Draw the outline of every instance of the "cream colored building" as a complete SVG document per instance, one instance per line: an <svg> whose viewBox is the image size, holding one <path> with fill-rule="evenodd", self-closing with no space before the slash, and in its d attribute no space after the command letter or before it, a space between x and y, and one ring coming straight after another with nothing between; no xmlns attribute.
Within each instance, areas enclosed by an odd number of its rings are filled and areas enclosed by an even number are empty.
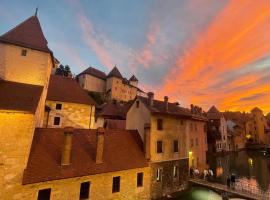
<svg viewBox="0 0 270 200"><path fill-rule="evenodd" d="M192 163L196 166L201 161L196 158L202 156L202 162L205 162L205 154L207 150L207 145L203 145L199 144L199 140L205 140L206 134L203 128L206 118L202 116L202 113L197 112L191 113L189 109L183 108L174 103L168 103L168 97L164 97L164 101L154 100L154 93L148 93L148 98L138 96L134 101L127 114L126 123L126 128L139 131L141 137L144 142L144 147L146 156L149 160L151 169L151 197L154 199L170 194L177 191L184 190L187 186L187 182L189 171L189 152L194 152L193 156L197 160ZM190 140L195 140L198 139L198 143L196 147L190 147ZM197 127L194 131L191 131L191 124ZM198 138L203 134L204 138Z"/></svg>
<svg viewBox="0 0 270 200"><path fill-rule="evenodd" d="M46 103L44 119L43 127L52 128L56 128L70 126L77 128L82 128L87 129L94 128L95 118L95 102L79 85L74 79L55 75L51 75Z"/></svg>
<svg viewBox="0 0 270 200"><path fill-rule="evenodd" d="M137 79L134 75L128 80L122 76L117 67L114 67L108 75L101 71L92 67L90 67L84 71L77 76L78 81L81 87L86 90L91 92L95 92L104 93L107 98L107 100L111 100L124 101L126 102L134 99L137 95L141 96L145 96L144 92L138 88L138 81Z"/></svg>

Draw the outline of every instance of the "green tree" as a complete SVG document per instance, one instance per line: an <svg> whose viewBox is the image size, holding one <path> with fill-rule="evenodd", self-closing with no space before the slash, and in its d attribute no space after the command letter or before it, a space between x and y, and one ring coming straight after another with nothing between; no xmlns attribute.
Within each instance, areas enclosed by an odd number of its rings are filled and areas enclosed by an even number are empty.
<svg viewBox="0 0 270 200"><path fill-rule="evenodd" d="M63 66L62 63L56 70L55 74L58 75L66 77L71 77L72 75L71 69L70 69L69 65L67 65Z"/></svg>

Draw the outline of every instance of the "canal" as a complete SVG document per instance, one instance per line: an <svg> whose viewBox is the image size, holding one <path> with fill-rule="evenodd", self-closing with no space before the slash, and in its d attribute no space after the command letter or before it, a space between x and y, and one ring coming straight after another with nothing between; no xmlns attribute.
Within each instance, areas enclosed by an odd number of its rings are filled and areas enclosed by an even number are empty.
<svg viewBox="0 0 270 200"><path fill-rule="evenodd" d="M254 192L255 193L265 194L265 196L270 195L270 189L269 185L270 181L270 155L264 152L244 151L239 152L231 153L227 155L218 156L212 155L208 155L208 164L210 168L214 170L214 177L212 181L221 183L226 184L227 176L231 174L235 174L237 178L237 189L242 189ZM179 200L199 200L222 199L218 194L205 188L196 187L191 189L176 199Z"/></svg>

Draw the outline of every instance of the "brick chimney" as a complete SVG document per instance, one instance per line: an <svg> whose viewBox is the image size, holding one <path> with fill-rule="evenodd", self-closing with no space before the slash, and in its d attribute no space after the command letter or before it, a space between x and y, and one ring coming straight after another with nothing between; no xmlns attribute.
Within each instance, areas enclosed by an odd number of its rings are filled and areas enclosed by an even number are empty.
<svg viewBox="0 0 270 200"><path fill-rule="evenodd" d="M96 150L96 163L98 164L103 163L103 159L104 145L104 139L105 129L100 127L100 128L97 129L97 135Z"/></svg>
<svg viewBox="0 0 270 200"><path fill-rule="evenodd" d="M164 96L164 98L165 110L168 111L168 106L169 108L168 101L169 100L168 96Z"/></svg>
<svg viewBox="0 0 270 200"><path fill-rule="evenodd" d="M147 122L144 126L144 151L145 157L146 159L150 159L150 124L148 123Z"/></svg>
<svg viewBox="0 0 270 200"><path fill-rule="evenodd" d="M149 105L152 107L153 106L154 94L153 92L148 92L148 97Z"/></svg>
<svg viewBox="0 0 270 200"><path fill-rule="evenodd" d="M70 160L72 147L72 139L74 131L73 127L65 127L64 130L64 142L62 150L61 165L64 166L68 165L70 164Z"/></svg>

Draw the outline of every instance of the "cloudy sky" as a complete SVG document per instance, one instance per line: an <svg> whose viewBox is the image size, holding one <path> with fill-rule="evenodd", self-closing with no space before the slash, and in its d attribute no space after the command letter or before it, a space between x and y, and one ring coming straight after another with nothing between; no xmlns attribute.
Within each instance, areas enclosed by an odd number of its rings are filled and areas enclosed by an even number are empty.
<svg viewBox="0 0 270 200"><path fill-rule="evenodd" d="M192 103L201 106L206 110L212 105L216 105L220 110L235 110L248 111L255 106L259 106L265 113L270 112L270 0L146 0L56 0L23 0L1 0L0 15L0 35L35 13L35 6L39 7L38 15L45 35L56 57L64 64L68 64L72 67L72 71L77 74L89 66L94 66L99 69L107 72L115 65L119 68L122 74L128 78L134 73L139 80L141 87L147 91L154 91L156 98L162 99L164 95L168 95L171 101L177 101L184 106L188 106Z"/></svg>

